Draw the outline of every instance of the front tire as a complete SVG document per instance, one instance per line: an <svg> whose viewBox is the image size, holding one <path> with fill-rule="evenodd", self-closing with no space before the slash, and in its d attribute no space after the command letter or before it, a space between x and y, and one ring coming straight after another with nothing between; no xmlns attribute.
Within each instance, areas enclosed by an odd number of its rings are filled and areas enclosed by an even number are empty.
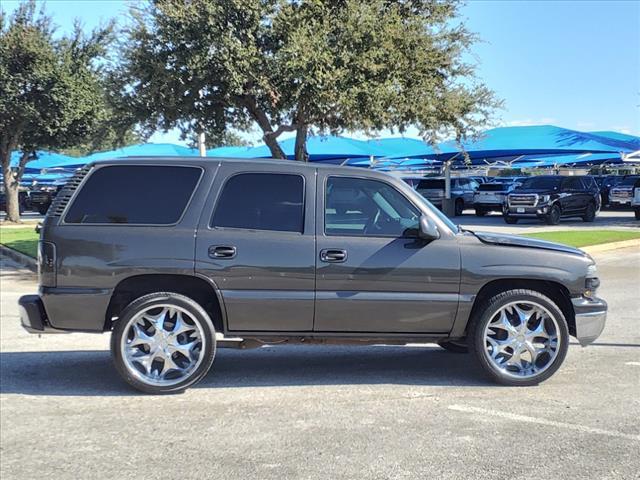
<svg viewBox="0 0 640 480"><path fill-rule="evenodd" d="M545 218L546 223L550 225L558 225L560 221L561 217L561 210L559 206L557 205L553 205L550 211Z"/></svg>
<svg viewBox="0 0 640 480"><path fill-rule="evenodd" d="M635 219L638 220L640 220L640 208L636 207L634 210Z"/></svg>
<svg viewBox="0 0 640 480"><path fill-rule="evenodd" d="M478 308L470 323L468 336L470 350L485 373L495 381L502 384L512 386L531 386L543 382L554 374L564 361L569 346L569 334L566 320L561 310L551 299L536 291L519 289L506 291L496 295L485 302Z"/></svg>
<svg viewBox="0 0 640 480"><path fill-rule="evenodd" d="M135 388L146 393L157 394L178 393L201 380L208 372L213 362L216 350L215 330L211 319L205 310L196 302L190 298L180 294L169 292L159 292L143 296L133 301L124 309L117 322L111 338L111 352L116 369L125 381Z"/></svg>
<svg viewBox="0 0 640 480"><path fill-rule="evenodd" d="M510 224L517 224L518 220L518 218L517 217L513 217L506 214L504 214L503 217L505 223Z"/></svg>
<svg viewBox="0 0 640 480"><path fill-rule="evenodd" d="M475 212L476 216L480 217L484 217L488 212L485 210L481 208L476 207L475 210Z"/></svg>
<svg viewBox="0 0 640 480"><path fill-rule="evenodd" d="M588 222L589 223L594 222L594 221L596 217L596 208L595 204L590 202L587 206L586 209L585 214L582 218L584 222Z"/></svg>

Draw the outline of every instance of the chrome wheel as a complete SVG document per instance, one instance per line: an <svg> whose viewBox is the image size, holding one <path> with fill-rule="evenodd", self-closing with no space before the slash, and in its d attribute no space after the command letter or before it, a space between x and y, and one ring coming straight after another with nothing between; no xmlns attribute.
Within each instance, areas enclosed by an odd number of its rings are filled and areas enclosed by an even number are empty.
<svg viewBox="0 0 640 480"><path fill-rule="evenodd" d="M125 366L131 375L149 386L171 386L181 382L193 374L202 361L206 340L203 329L198 320L185 309L172 304L162 304L148 307L135 314L125 327L120 346Z"/></svg>
<svg viewBox="0 0 640 480"><path fill-rule="evenodd" d="M483 353L492 366L506 376L524 379L539 375L550 367L558 355L562 334L557 319L545 308L535 302L523 300L509 303L498 310L486 325L483 336L485 347Z"/></svg>

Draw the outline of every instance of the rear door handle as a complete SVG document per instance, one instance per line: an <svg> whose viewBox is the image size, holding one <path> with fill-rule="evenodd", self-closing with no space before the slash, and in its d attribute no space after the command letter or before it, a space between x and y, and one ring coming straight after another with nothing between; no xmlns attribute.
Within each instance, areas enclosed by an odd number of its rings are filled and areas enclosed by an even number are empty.
<svg viewBox="0 0 640 480"><path fill-rule="evenodd" d="M320 260L324 262L331 263L340 263L346 261L347 257L347 253L346 250L340 249L323 249L320 253Z"/></svg>
<svg viewBox="0 0 640 480"><path fill-rule="evenodd" d="M236 247L232 246L219 246L211 245L208 250L208 254L210 258L219 259L230 259L235 257L237 252Z"/></svg>

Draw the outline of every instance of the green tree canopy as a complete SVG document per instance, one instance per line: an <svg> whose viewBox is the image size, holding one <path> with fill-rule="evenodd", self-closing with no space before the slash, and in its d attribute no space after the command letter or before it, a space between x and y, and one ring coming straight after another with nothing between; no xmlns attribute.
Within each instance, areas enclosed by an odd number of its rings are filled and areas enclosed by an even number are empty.
<svg viewBox="0 0 640 480"><path fill-rule="evenodd" d="M475 80L473 66L463 61L463 54L476 38L457 19L459 4L457 0L173 0L153 0L133 12L133 22L122 48L123 56L120 73L124 94L139 119L152 129L179 127L185 132L206 131L221 139L229 128L243 130L257 124L274 157L285 157L276 140L285 131L296 131L296 158L306 160L306 138L310 129L323 133L353 130L375 133L384 129L403 131L414 125L426 140L434 142L445 134L461 139L474 133L485 124L498 104L491 91Z"/></svg>
<svg viewBox="0 0 640 480"><path fill-rule="evenodd" d="M0 10L0 157L7 202L8 220L19 221L18 188L26 163L36 149L58 150L89 143L112 133L106 128L111 111L104 87L103 60L113 36L112 24L84 35L78 23L70 36L54 37L54 28L49 17L41 10L37 12L35 2L31 0L21 4L10 17ZM11 169L10 156L13 150L22 151L18 168Z"/></svg>

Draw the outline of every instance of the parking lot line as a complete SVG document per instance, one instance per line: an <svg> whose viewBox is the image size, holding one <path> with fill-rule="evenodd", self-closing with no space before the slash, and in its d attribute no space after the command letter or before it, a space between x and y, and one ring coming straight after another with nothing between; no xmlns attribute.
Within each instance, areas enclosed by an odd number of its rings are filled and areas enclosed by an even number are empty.
<svg viewBox="0 0 640 480"><path fill-rule="evenodd" d="M620 432L612 431L580 425L527 416L506 412L499 411L464 405L449 405L448 409L461 412L501 418L519 422L530 423L561 428L585 433L615 437L636 441L640 441L640 435L629 434Z"/></svg>

